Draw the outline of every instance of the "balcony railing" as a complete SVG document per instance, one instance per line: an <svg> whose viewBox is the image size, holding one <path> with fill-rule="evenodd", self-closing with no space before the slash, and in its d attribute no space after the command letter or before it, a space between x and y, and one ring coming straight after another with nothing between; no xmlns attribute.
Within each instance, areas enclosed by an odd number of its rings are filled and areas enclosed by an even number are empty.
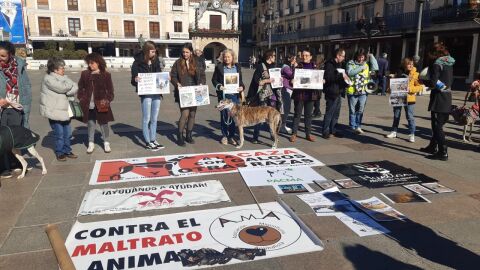
<svg viewBox="0 0 480 270"><path fill-rule="evenodd" d="M137 38L141 34L146 39L167 39L167 34L161 32L159 36L158 33L142 32L139 31L135 32L135 36L128 35L124 34L120 31L103 32L92 30L81 30L77 32L77 36L75 36L70 33L61 33L63 34L48 32L49 31L41 32L30 32L30 37L53 37L70 38L89 39L87 38L93 39L97 38L114 39L128 39Z"/></svg>
<svg viewBox="0 0 480 270"><path fill-rule="evenodd" d="M435 9L430 10L430 15L432 23L442 23L455 22L470 21L479 16L480 7L468 4L463 4L460 6L452 6Z"/></svg>

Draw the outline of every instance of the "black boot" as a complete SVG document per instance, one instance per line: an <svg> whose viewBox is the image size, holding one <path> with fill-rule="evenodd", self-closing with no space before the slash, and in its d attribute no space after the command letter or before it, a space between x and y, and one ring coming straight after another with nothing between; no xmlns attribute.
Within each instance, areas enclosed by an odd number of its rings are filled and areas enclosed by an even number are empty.
<svg viewBox="0 0 480 270"><path fill-rule="evenodd" d="M187 145L185 143L184 135L183 137L183 132L178 131L177 137L178 139L177 138L177 143L179 146L183 146Z"/></svg>
<svg viewBox="0 0 480 270"><path fill-rule="evenodd" d="M436 143L435 143L432 141L430 141L429 145L425 147L418 149L422 152L429 153L429 154L433 154L437 152L437 147Z"/></svg>
<svg viewBox="0 0 480 270"><path fill-rule="evenodd" d="M195 142L192 136L192 131L188 131L188 129L186 133L185 141L191 144L194 144Z"/></svg>
<svg viewBox="0 0 480 270"><path fill-rule="evenodd" d="M439 145L438 150L438 151L433 154L426 157L426 158L430 159L435 160L447 161L448 159L448 153L447 148L448 147Z"/></svg>

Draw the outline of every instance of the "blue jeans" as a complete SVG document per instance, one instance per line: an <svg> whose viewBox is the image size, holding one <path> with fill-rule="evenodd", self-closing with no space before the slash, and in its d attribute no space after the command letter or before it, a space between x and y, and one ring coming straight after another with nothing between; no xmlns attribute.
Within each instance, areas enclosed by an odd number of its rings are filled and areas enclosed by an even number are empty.
<svg viewBox="0 0 480 270"><path fill-rule="evenodd" d="M334 99L326 98L326 106L323 125L323 130L322 132L324 136L331 134L335 134L336 132L336 127L340 113L341 105L341 99L343 99L339 96Z"/></svg>
<svg viewBox="0 0 480 270"><path fill-rule="evenodd" d="M404 106L408 123L409 130L409 134L413 135L415 133L416 127L415 123L414 112L415 104L409 104L411 105ZM392 130L396 132L398 128L401 115L402 106L396 106L398 107L393 107L394 117L393 125L392 126Z"/></svg>
<svg viewBox="0 0 480 270"><path fill-rule="evenodd" d="M160 107L161 99L160 95L141 95L142 115L142 128L144 139L146 143L152 142L156 140L157 125L157 121Z"/></svg>
<svg viewBox="0 0 480 270"><path fill-rule="evenodd" d="M222 135L223 137L232 138L235 136L236 127L235 122L234 122L232 117L229 117L228 112L228 110L222 110L220 113L220 123ZM237 95L235 94L225 94L224 98L227 99L231 99L235 104L239 104L239 99ZM220 95L219 98L220 100Z"/></svg>
<svg viewBox="0 0 480 270"><path fill-rule="evenodd" d="M353 95L348 95L349 111L349 124L352 129L362 128L361 127L365 106L367 99L367 95L365 94L361 95L357 94Z"/></svg>
<svg viewBox="0 0 480 270"><path fill-rule="evenodd" d="M70 137L71 139L71 132L70 121L57 121L49 119L49 121L51 128L52 128L55 140L55 153L57 156L71 153L72 151Z"/></svg>

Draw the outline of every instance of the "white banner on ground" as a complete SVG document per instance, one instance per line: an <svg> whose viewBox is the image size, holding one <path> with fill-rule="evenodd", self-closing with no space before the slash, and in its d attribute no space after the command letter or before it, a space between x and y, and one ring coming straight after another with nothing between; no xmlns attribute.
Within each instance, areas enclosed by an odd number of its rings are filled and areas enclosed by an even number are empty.
<svg viewBox="0 0 480 270"><path fill-rule="evenodd" d="M225 201L230 201L228 196L220 181L214 180L209 180L211 181L183 183L153 186L140 186L116 189L96 189L88 191L85 195L77 216L88 215L111 214L117 213L179 207L194 206Z"/></svg>
<svg viewBox="0 0 480 270"><path fill-rule="evenodd" d="M179 213L167 215L135 218L87 223L75 223L66 241L66 247L77 269L196 269L228 264L232 264L289 255L323 250L322 243L308 237L303 228L276 202L261 204L262 214L257 205L250 205Z"/></svg>
<svg viewBox="0 0 480 270"><path fill-rule="evenodd" d="M209 94L209 90L207 85L198 85L200 86L195 86L179 87L179 92L180 106L181 108L197 106L209 105L210 103Z"/></svg>
<svg viewBox="0 0 480 270"><path fill-rule="evenodd" d="M140 79L137 84L138 90L138 95L166 94L170 94L169 76L169 72L160 72L158 73L139 73L138 76Z"/></svg>
<svg viewBox="0 0 480 270"><path fill-rule="evenodd" d="M387 233L390 231L385 228L363 213L359 211L351 204L350 200L340 193L338 187L334 187L320 192L298 195L299 198L306 203L313 209L317 216L335 216L343 223L358 235L361 237L366 236Z"/></svg>
<svg viewBox="0 0 480 270"><path fill-rule="evenodd" d="M307 166L324 166L323 163L295 148L281 148L283 149L253 150L196 154L144 157L138 158L96 161L90 180L90 185L103 184L166 178L183 177L236 172L238 168L248 167L253 168L284 167Z"/></svg>
<svg viewBox="0 0 480 270"><path fill-rule="evenodd" d="M309 89L316 90L323 89L324 70L302 69L295 69L294 77L293 82L293 88L296 89Z"/></svg>

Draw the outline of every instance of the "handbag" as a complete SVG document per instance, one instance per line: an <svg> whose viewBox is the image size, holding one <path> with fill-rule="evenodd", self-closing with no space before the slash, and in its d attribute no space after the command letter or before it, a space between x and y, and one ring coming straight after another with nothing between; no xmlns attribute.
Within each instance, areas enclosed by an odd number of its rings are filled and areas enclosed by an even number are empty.
<svg viewBox="0 0 480 270"><path fill-rule="evenodd" d="M69 101L69 106L68 111L70 118L77 119L82 119L83 117L83 113L81 108L79 102L75 101Z"/></svg>
<svg viewBox="0 0 480 270"><path fill-rule="evenodd" d="M100 100L96 100L94 101L97 112L102 113L108 112L110 105L109 106L110 102L106 99L102 99Z"/></svg>
<svg viewBox="0 0 480 270"><path fill-rule="evenodd" d="M269 84L264 84L263 86L259 86L257 92L259 96L260 101L264 101L268 98L274 94L272 89L271 84L267 83ZM268 71L264 63L262 63L263 69L263 71ZM266 78L262 76L262 79L269 79L267 78Z"/></svg>

